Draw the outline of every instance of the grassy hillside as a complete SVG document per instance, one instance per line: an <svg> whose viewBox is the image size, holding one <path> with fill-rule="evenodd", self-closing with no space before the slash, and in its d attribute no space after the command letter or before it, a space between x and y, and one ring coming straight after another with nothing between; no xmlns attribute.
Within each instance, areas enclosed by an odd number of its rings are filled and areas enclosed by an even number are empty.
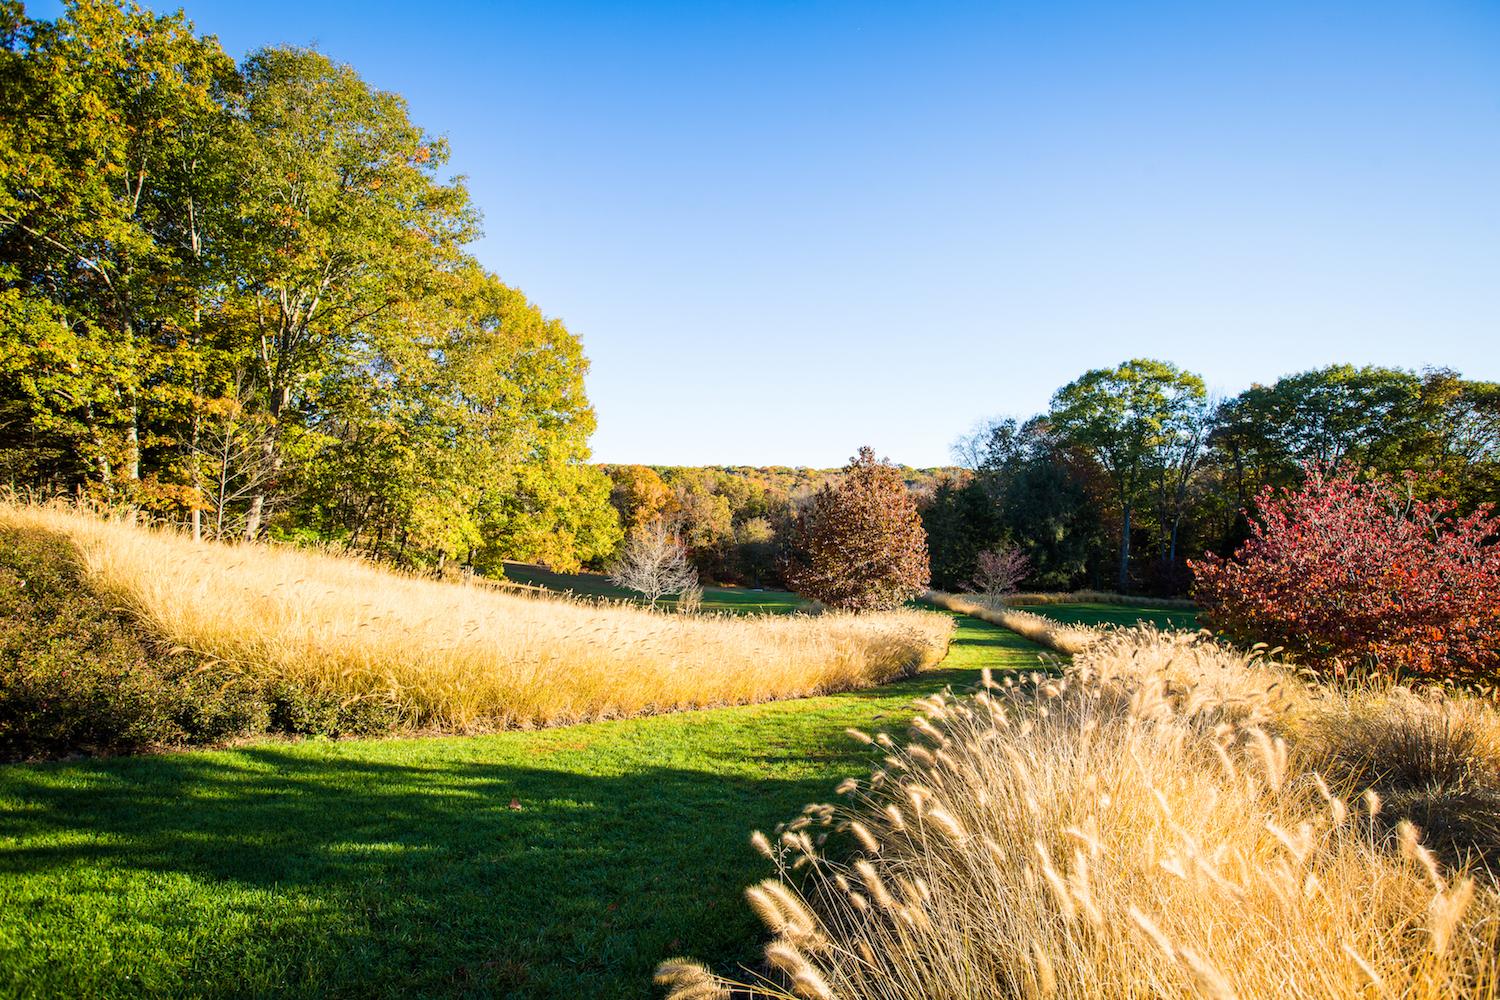
<svg viewBox="0 0 1500 1000"><path fill-rule="evenodd" d="M666 954L685 951L723 963L755 959L756 930L740 894L766 867L745 843L749 830L783 821L809 799L826 797L839 778L868 769L873 754L844 735L845 727L903 729L913 697L974 683L979 669L1035 665L1035 648L1000 629L963 618L941 667L885 687L810 699L480 737L252 745L233 750L0 768L0 996L181 996L629 998L649 997L651 966Z"/></svg>
<svg viewBox="0 0 1500 1000"><path fill-rule="evenodd" d="M57 608L67 607L75 592L95 596L94 617L133 628L167 658L189 654L226 687L293 690L292 707L374 720L371 729L470 731L555 724L827 693L887 682L941 659L952 627L948 618L908 610L879 615L677 615L625 605L441 582L399 574L356 559L272 546L199 544L173 532L149 530L56 508L0 507L0 531L40 554L31 564L10 566L0 583L21 635L4 667L12 679L0 696L23 687L41 692L9 707L33 715L48 710L51 689L79 689L78 705L109 699L111 682L99 677L96 658L85 654L73 665L34 652L47 647L48 615L25 610L39 581L47 580ZM153 658L136 656L147 674L157 670ZM7 545L0 561L10 560L19 545Z"/></svg>

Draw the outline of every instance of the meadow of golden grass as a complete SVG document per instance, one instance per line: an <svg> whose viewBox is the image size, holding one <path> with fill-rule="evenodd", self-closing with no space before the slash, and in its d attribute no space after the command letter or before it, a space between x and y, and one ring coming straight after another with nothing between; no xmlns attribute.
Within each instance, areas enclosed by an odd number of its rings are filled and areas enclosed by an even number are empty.
<svg viewBox="0 0 1500 1000"><path fill-rule="evenodd" d="M749 902L773 935L754 996L934 1000L997 996L1031 998L1495 998L1500 992L1500 894L1491 868L1500 836L1500 714L1478 698L1422 696L1394 688L1342 690L1309 684L1282 667L1225 649L1203 636L1138 628L1108 632L1075 657L1061 676L990 679L972 696L929 698L903 744L878 735L885 762L867 781L846 780L833 804L814 804L770 838L756 833L751 842L775 863L777 875L748 890ZM673 959L658 970L673 1000L728 998L731 984L691 960ZM1446 816L1440 844L1412 820Z"/></svg>
<svg viewBox="0 0 1500 1000"><path fill-rule="evenodd" d="M663 614L632 606L536 597L403 575L358 559L278 546L195 543L172 531L145 528L56 506L0 505L0 522L55 533L71 541L88 585L111 597L163 641L254 674L289 680L351 699L374 697L394 706L405 726L460 731L540 725L811 695L878 684L937 662L945 652L953 621L947 616L915 610L873 615L729 617Z"/></svg>

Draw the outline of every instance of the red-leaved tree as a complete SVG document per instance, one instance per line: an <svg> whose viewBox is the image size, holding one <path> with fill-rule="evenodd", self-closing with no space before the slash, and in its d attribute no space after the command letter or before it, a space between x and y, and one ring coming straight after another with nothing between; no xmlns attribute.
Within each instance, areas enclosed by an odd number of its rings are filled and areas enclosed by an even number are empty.
<svg viewBox="0 0 1500 1000"><path fill-rule="evenodd" d="M1500 672L1500 522L1487 507L1460 518L1449 501L1416 501L1402 485L1386 480L1360 481L1350 469L1311 467L1301 488L1260 492L1249 538L1230 560L1211 555L1193 563L1195 597L1209 626L1235 640L1283 645L1310 666L1339 673L1365 668L1437 679L1496 679Z"/></svg>
<svg viewBox="0 0 1500 1000"><path fill-rule="evenodd" d="M900 471L886 461L878 461L870 448L864 446L846 468L838 485L824 485L797 523L797 554L785 565L785 574L794 591L834 608L859 611L895 608L924 590L929 580L929 560L926 536L917 507Z"/></svg>

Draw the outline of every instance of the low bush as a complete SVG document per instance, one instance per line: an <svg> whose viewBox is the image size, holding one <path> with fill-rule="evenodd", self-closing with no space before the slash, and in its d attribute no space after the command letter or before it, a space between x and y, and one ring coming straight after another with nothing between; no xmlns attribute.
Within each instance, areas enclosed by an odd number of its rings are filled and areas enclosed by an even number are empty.
<svg viewBox="0 0 1500 1000"><path fill-rule="evenodd" d="M1456 516L1451 502L1418 500L1389 480L1360 481L1351 470L1311 467L1300 489L1265 490L1258 496L1249 538L1230 560L1211 555L1194 564L1194 595L1209 626L1238 641L1280 644L1310 666L1340 674L1368 671L1441 680L1477 680L1493 683L1500 675L1500 530L1500 520L1483 508L1465 517Z"/></svg>
<svg viewBox="0 0 1500 1000"><path fill-rule="evenodd" d="M224 669L206 669L194 656L149 648L129 619L82 585L74 553L67 541L47 532L0 524L0 759L15 759L75 753L125 752L191 743L213 742L265 729L267 714L258 686Z"/></svg>
<svg viewBox="0 0 1500 1000"><path fill-rule="evenodd" d="M81 754L114 754L212 744L266 733L305 736L369 735L392 729L397 720L391 706L375 699L349 700L286 680L269 680L219 661L198 656L150 636L133 616L95 591L87 581L76 550L67 537L38 527L0 520L0 760L33 759Z"/></svg>

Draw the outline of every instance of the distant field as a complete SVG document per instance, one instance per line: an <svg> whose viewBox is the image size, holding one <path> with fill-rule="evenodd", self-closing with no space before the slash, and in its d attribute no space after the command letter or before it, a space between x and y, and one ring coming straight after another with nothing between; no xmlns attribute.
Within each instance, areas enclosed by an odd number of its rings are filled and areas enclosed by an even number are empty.
<svg viewBox="0 0 1500 1000"><path fill-rule="evenodd" d="M1200 627L1197 612L1189 610L1167 610L1144 605L1138 606L1080 602L1025 605L1022 610L1069 624L1129 626L1144 622L1163 628L1195 630Z"/></svg>
<svg viewBox="0 0 1500 1000"><path fill-rule="evenodd" d="M573 574L558 573L538 566L518 563L504 563L506 579L515 583L583 596L640 602L640 595L614 585L605 575L585 572ZM805 599L786 591L711 586L703 589L702 610L706 612L727 612L739 614L788 614L807 609L810 605ZM675 601L669 597L658 604L664 608L675 608Z"/></svg>

